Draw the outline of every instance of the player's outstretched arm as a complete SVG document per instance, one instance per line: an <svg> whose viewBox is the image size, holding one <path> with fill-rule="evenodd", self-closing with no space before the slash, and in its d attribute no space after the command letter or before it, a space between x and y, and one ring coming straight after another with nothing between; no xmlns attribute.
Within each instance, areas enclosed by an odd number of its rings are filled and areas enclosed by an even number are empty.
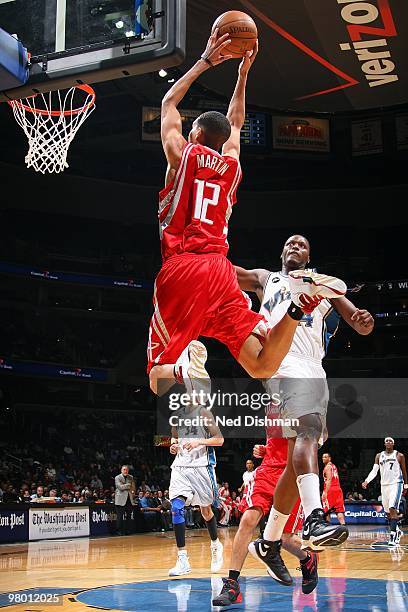
<svg viewBox="0 0 408 612"><path fill-rule="evenodd" d="M182 125L181 116L177 108L192 84L203 72L231 58L233 56L223 54L224 49L231 41L228 34L218 37L218 28L209 38L205 51L201 57L188 72L173 85L162 100L161 113L161 136L163 148L170 168L177 169L179 164L186 141L182 134Z"/></svg>
<svg viewBox="0 0 408 612"><path fill-rule="evenodd" d="M359 309L349 300L345 297L341 297L331 301L332 305L339 314L355 331L361 335L368 335L374 330L374 320L371 314L367 310Z"/></svg>
<svg viewBox="0 0 408 612"><path fill-rule="evenodd" d="M256 57L258 50L258 40L253 51L247 51L239 66L237 82L232 96L227 114L227 117L231 125L231 135L227 142L223 145L222 154L238 158L240 154L240 132L244 124L245 118L245 100L246 86L248 73Z"/></svg>
<svg viewBox="0 0 408 612"><path fill-rule="evenodd" d="M375 458L375 462L371 471L362 484L362 489L367 489L368 484L377 476L379 469L379 460L380 454L378 453Z"/></svg>
<svg viewBox="0 0 408 612"><path fill-rule="evenodd" d="M238 266L234 266L237 276L237 278L240 288L245 291L258 292L259 290L263 291L267 278L270 273L268 270L263 269L259 269L247 270Z"/></svg>

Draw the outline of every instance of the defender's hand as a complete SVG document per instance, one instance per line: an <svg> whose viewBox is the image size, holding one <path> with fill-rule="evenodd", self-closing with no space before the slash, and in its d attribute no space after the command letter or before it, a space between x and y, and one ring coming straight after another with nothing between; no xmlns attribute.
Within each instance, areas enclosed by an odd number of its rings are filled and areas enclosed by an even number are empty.
<svg viewBox="0 0 408 612"><path fill-rule="evenodd" d="M371 314L367 310L363 309L356 309L356 310L351 317L351 320L355 323L364 328L372 330L374 326L374 320Z"/></svg>
<svg viewBox="0 0 408 612"><path fill-rule="evenodd" d="M368 485L368 484L365 480L362 484L362 488L365 489L367 489Z"/></svg>
<svg viewBox="0 0 408 612"><path fill-rule="evenodd" d="M177 454L179 449L179 445L177 444L172 444L170 447L170 453L174 455L176 455Z"/></svg>
<svg viewBox="0 0 408 612"><path fill-rule="evenodd" d="M207 43L206 49L202 55L201 58L209 62L213 67L229 59L232 59L233 56L225 52L225 48L231 43L231 39L229 38L229 34L225 34L219 37L218 36L218 27L211 35Z"/></svg>

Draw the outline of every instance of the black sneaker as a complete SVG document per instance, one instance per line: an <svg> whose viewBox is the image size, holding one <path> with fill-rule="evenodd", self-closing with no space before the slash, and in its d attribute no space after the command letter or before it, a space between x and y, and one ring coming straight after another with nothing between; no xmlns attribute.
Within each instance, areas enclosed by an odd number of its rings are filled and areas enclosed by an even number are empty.
<svg viewBox="0 0 408 612"><path fill-rule="evenodd" d="M234 580L230 578L223 578L223 587L219 595L212 600L212 605L220 607L227 606L237 603L239 604L243 601L242 595L238 581Z"/></svg>
<svg viewBox="0 0 408 612"><path fill-rule="evenodd" d="M268 574L274 579L281 584L288 586L293 585L293 580L280 555L281 544L281 540L277 541L270 541L259 538L249 544L248 549L252 556L256 559L260 561L266 566Z"/></svg>
<svg viewBox="0 0 408 612"><path fill-rule="evenodd" d="M332 525L326 522L324 512L321 508L317 508L306 518L303 526L302 537L302 549L314 551L319 551L323 550L327 547L337 546L347 540L349 533L347 527L343 525Z"/></svg>
<svg viewBox="0 0 408 612"><path fill-rule="evenodd" d="M316 588L318 581L318 554L312 551L309 551L308 558L300 562L300 567L297 569L300 569L302 573L302 594L309 594Z"/></svg>

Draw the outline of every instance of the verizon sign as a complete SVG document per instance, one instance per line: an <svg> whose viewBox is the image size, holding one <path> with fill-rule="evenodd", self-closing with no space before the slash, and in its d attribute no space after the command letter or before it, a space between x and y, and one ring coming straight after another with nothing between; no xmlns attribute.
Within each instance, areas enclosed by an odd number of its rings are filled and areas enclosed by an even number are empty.
<svg viewBox="0 0 408 612"><path fill-rule="evenodd" d="M370 87L385 86L399 79L388 43L388 38L397 36L397 32L388 0L375 0L375 2L357 2L353 0L336 0L341 7L341 17L347 25L347 29L351 42L340 43L341 51L354 51L356 57L360 63L362 72Z"/></svg>

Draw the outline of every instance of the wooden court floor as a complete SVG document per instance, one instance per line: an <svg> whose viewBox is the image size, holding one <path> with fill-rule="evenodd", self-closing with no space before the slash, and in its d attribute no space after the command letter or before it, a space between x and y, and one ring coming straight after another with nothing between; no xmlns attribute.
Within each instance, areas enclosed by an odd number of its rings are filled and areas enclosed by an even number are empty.
<svg viewBox="0 0 408 612"><path fill-rule="evenodd" d="M135 535L126 537L88 538L34 542L0 546L0 607L6 607L8 612L16 611L67 610L80 612L94 608L143 612L161 610L180 612L214 610L211 605L212 594L218 593L222 585L221 576L225 575L235 528L219 530L224 546L224 570L216 575L210 575L209 534L204 530L188 531L187 546L193 571L182 578L168 579L167 571L174 565L176 551L172 533ZM254 612L258 610L293 610L305 612L326 610L332 612L352 611L391 612L408 611L408 530L403 537L399 548L389 549L386 545L386 532L384 528L364 527L350 527L351 537L342 547L326 551L320 555L319 585L313 595L302 595L297 560L284 552L284 559L296 579L294 587L284 587L273 581L253 558L248 556L242 575L243 604L233 608ZM22 603L9 605L16 600L15 593L20 594ZM55 594L56 603L51 605L51 596ZM44 593L49 602L44 604Z"/></svg>

